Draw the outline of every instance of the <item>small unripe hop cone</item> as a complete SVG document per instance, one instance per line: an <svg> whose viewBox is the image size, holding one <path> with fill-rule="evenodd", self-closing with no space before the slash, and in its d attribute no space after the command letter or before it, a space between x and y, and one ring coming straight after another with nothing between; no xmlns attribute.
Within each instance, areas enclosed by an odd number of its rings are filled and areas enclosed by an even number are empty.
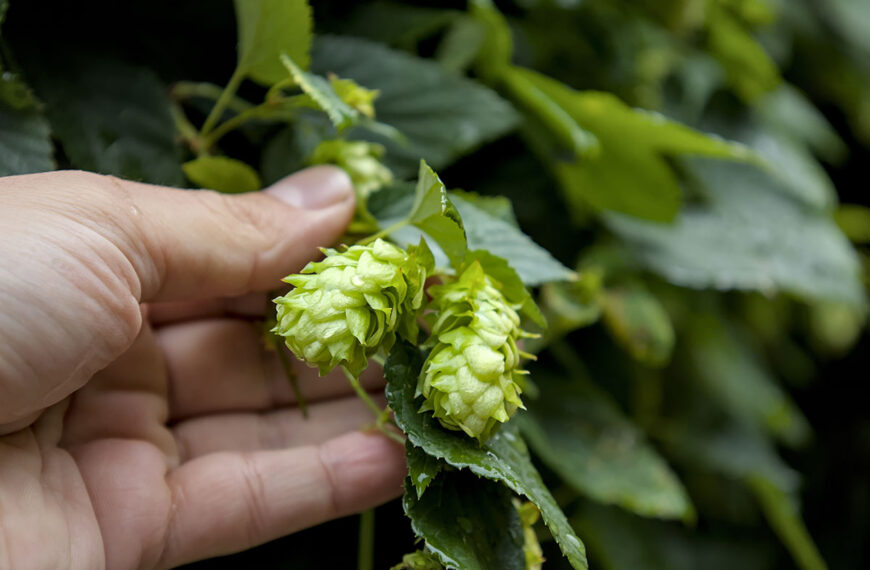
<svg viewBox="0 0 870 570"><path fill-rule="evenodd" d="M271 331L284 337L286 345L298 358L319 369L321 376L340 365L356 378L366 368L369 358L380 350L387 351L393 346L397 335L416 342L418 329L416 320L424 301L423 285L428 274L432 269L432 256L422 241L419 247L409 247L407 251L379 239L370 245L355 245L342 252L334 249L322 250L326 256L322 261L308 263L301 273L288 276L283 280L295 287L285 295L277 298L277 326Z"/></svg>
<svg viewBox="0 0 870 570"><path fill-rule="evenodd" d="M420 411L431 411L443 426L452 430L460 430L481 441L486 440L523 405L520 398L522 377L526 372L519 368L521 352L517 348L518 338L529 335L520 329L520 316L485 273L480 263L474 261L453 281L429 288L435 318L430 341L434 346L423 366L417 390L426 399Z"/></svg>

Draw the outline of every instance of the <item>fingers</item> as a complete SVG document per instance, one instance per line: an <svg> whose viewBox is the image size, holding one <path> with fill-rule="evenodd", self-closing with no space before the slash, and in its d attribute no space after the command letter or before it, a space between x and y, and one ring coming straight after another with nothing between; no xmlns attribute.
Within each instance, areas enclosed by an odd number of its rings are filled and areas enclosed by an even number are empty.
<svg viewBox="0 0 870 570"><path fill-rule="evenodd" d="M279 449L322 443L334 437L369 426L374 422L373 412L355 395L344 398L317 403L309 406L307 419L297 407L261 413L238 413L218 414L187 420L176 425L173 430L182 462L211 453L226 451L245 451ZM382 395L372 398L382 406L387 405Z"/></svg>
<svg viewBox="0 0 870 570"><path fill-rule="evenodd" d="M263 293L249 293L239 297L225 298L198 299L189 301L155 303L147 305L147 319L153 326L162 326L197 319L225 317L229 318L262 319L267 310L274 307L268 295Z"/></svg>
<svg viewBox="0 0 870 570"><path fill-rule="evenodd" d="M319 167L306 170L285 179L263 192L229 196L206 191L195 192L167 189L123 181L119 183L140 213L129 220L135 230L130 237L139 242L121 244L133 262L141 283L143 301L174 300L201 297L233 296L252 291L264 291L277 285L281 277L300 268L318 254L317 247L332 243L341 233L353 215L354 195L349 178L339 169Z"/></svg>
<svg viewBox="0 0 870 570"><path fill-rule="evenodd" d="M328 441L320 445L281 451L264 451L246 454L236 453L211 454L191 461L171 473L167 480L172 491L174 514L170 521L164 550L159 566L170 567L202 558L238 551L328 520L371 508L401 494L401 484L406 471L403 447L378 434L354 432Z"/></svg>
<svg viewBox="0 0 870 570"><path fill-rule="evenodd" d="M162 348L170 380L170 419L176 421L202 414L235 411L258 411L292 403L296 400L276 352L265 349L261 331L255 324L233 319L215 319L177 324L156 331L157 341ZM351 393L351 389L340 370L319 378L316 371L288 355L291 359L300 390L309 402ZM362 376L361 383L369 390L381 388L384 384L381 368L373 364Z"/></svg>

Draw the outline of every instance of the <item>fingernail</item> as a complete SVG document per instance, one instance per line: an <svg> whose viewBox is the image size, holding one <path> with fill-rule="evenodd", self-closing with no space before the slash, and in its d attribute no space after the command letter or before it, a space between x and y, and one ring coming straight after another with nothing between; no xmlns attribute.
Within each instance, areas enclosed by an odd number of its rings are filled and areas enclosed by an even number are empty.
<svg viewBox="0 0 870 570"><path fill-rule="evenodd" d="M353 187L350 179L344 171L336 167L330 166L319 166L306 169L283 179L274 184L264 191L297 208L312 210L323 209L349 199L353 194Z"/></svg>

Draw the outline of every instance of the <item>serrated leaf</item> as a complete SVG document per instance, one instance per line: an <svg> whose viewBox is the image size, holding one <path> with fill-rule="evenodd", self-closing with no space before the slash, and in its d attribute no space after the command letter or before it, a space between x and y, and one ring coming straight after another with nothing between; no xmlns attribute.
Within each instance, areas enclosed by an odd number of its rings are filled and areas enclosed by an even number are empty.
<svg viewBox="0 0 870 570"><path fill-rule="evenodd" d="M247 164L232 158L220 156L203 156L183 164L184 173L190 181L202 188L212 189L224 193L238 193L255 191L261 188L262 184L256 171Z"/></svg>
<svg viewBox="0 0 870 570"><path fill-rule="evenodd" d="M66 53L42 51L30 54L25 60L30 82L45 105L45 111L54 134L59 140L72 166L86 170L157 184L179 186L183 184L184 178L181 167L181 149L174 136L175 128L170 112L167 89L151 71L120 61L85 52Z"/></svg>
<svg viewBox="0 0 870 570"><path fill-rule="evenodd" d="M454 203L462 217L465 227L469 249L486 250L507 260L516 271L527 286L535 286L552 281L566 281L576 279L576 274L558 261L546 250L537 244L516 227L507 222L495 217L457 195L451 195Z"/></svg>
<svg viewBox="0 0 870 570"><path fill-rule="evenodd" d="M9 76L0 69L0 176L4 176L49 171L54 169L53 148L51 141L49 124L37 107L36 103L27 87L17 78Z"/></svg>
<svg viewBox="0 0 870 570"><path fill-rule="evenodd" d="M415 390L423 359L418 349L405 343L394 345L385 365L387 399L395 414L396 421L412 444L460 469L468 469L476 475L501 482L517 493L525 496L538 507L544 521L573 568L588 568L584 547L532 464L525 444L512 423L508 422L483 446L461 434L443 429L431 415L418 413L420 405L415 400Z"/></svg>
<svg viewBox="0 0 870 570"><path fill-rule="evenodd" d="M757 290L771 294L782 290L805 298L835 300L862 307L866 302L858 259L848 242L826 213L807 208L793 199L775 178L756 167L744 164L730 164L711 160L693 159L687 162L690 172L700 180L704 201L685 208L678 219L671 225L650 223L612 214L604 218L608 226L628 243L637 261L674 284L697 288Z"/></svg>
<svg viewBox="0 0 870 570"><path fill-rule="evenodd" d="M426 541L426 548L437 555L445 566L465 570L525 570L525 558L523 552L523 532L519 516L511 501L511 493L503 486L495 482L477 477L468 471L455 471L439 476L424 496L418 497L413 493L407 491L402 502L415 533Z"/></svg>
<svg viewBox="0 0 870 570"><path fill-rule="evenodd" d="M410 223L423 231L433 239L447 256L454 268L459 266L463 259L467 248L467 242L462 219L456 208L449 199L444 184L437 175L425 162L421 160L419 170L414 202L407 217Z"/></svg>
<svg viewBox="0 0 870 570"><path fill-rule="evenodd" d="M283 53L279 56L281 62L294 81L311 99L317 106L327 114L333 124L339 131L359 121L364 116L346 103L336 92L333 86L326 79L315 74L303 71L287 54Z"/></svg>
<svg viewBox="0 0 870 570"><path fill-rule="evenodd" d="M269 86L279 82L286 77L286 71L279 58L282 53L286 54L303 69L307 69L310 61L309 52L312 40L312 22L311 9L306 0L234 0L238 30L238 69L242 74L263 85Z"/></svg>
<svg viewBox="0 0 870 570"><path fill-rule="evenodd" d="M406 443L406 457L409 471L408 480L416 491L418 498L422 496L425 491L428 487L435 479L445 466L444 462L424 452L421 448L417 447L410 443Z"/></svg>
<svg viewBox="0 0 870 570"><path fill-rule="evenodd" d="M675 340L675 332L668 313L656 297L640 285L635 284L606 289L601 296L601 305L603 313L603 321L616 341L626 349L630 355L640 362L649 366L658 367L665 365L670 359Z"/></svg>
<svg viewBox="0 0 870 570"><path fill-rule="evenodd" d="M317 38L314 45L312 69L319 74L333 73L354 80L366 88L379 90L380 94L375 103L376 114L380 121L397 129L409 139L407 144L376 138L388 148L387 164L398 178L412 177L416 172L421 156L435 169L440 169L482 144L505 134L516 126L518 118L510 105L489 89L473 81L449 73L434 62L415 57L366 40L346 37L326 36Z"/></svg>
<svg viewBox="0 0 870 570"><path fill-rule="evenodd" d="M536 86L585 129L593 133L600 143L599 151L579 160L573 156L563 161L557 156L549 157L554 172L571 207L581 215L589 205L598 210L610 210L652 220L669 221L676 215L683 199L676 176L665 159L682 154L694 154L734 160L754 160L754 154L745 147L709 136L667 119L660 114L630 108L610 93L573 90L554 80L529 70L516 69L516 72Z"/></svg>
<svg viewBox="0 0 870 570"><path fill-rule="evenodd" d="M645 440L640 430L627 419L608 395L586 378L578 375L567 380L538 374L534 377L540 392L539 399L527 399L527 411L518 418L523 432L536 454L567 483L578 491L599 502L618 505L641 516L690 519L695 515L685 489L667 464Z"/></svg>

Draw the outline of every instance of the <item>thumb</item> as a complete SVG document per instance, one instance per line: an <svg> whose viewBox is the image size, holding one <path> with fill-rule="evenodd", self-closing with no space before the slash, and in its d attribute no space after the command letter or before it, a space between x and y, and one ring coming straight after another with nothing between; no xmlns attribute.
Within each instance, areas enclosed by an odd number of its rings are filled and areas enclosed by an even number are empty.
<svg viewBox="0 0 870 570"><path fill-rule="evenodd" d="M298 270L309 260L318 255L317 248L334 242L347 226L354 213L354 193L350 179L343 171L334 167L321 166L308 169L283 179L262 192L237 195L220 194L210 191L177 190L114 179L119 191L130 204L126 209L130 219L120 221L127 226L116 243L132 262L139 282L138 299L143 302L179 300L197 297L233 296L252 291L264 291L274 287L283 276Z"/></svg>

